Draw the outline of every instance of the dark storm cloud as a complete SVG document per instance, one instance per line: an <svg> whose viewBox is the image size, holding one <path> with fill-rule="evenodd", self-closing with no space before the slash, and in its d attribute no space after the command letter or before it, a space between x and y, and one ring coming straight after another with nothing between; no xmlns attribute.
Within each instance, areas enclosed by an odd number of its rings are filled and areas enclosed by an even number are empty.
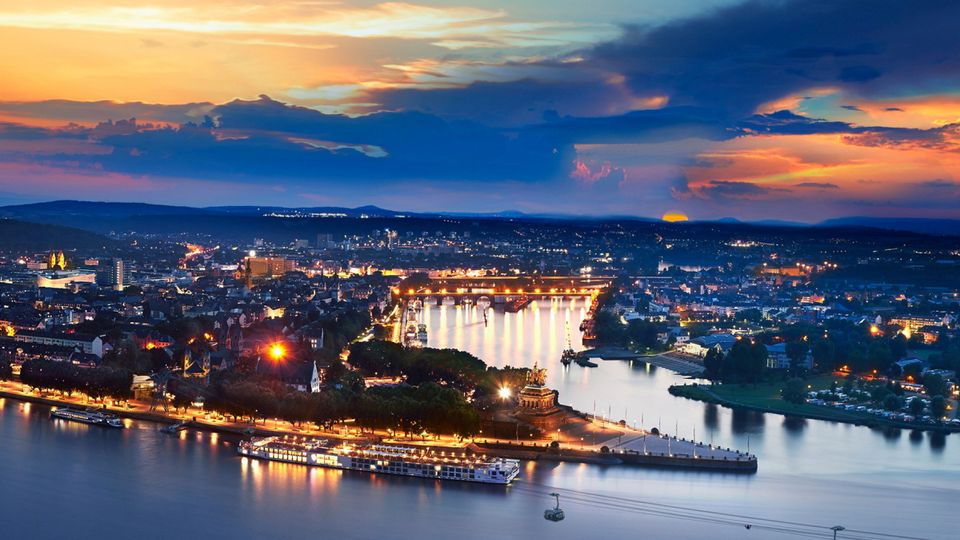
<svg viewBox="0 0 960 540"><path fill-rule="evenodd" d="M773 195L782 195L791 191L784 188L778 188L763 186L754 183L741 181L730 181L712 180L703 185L696 188L694 193L702 198L709 199L723 200L740 199L754 199L767 197Z"/></svg>
<svg viewBox="0 0 960 540"><path fill-rule="evenodd" d="M121 103L110 101L87 102L66 100L46 100L33 102L0 102L0 115L10 115L20 117L55 120L65 122L77 122L92 123L112 119L137 118L157 122L167 122L177 124L193 121L200 121L213 104L209 103L194 103L167 105L132 102Z"/></svg>
<svg viewBox="0 0 960 540"><path fill-rule="evenodd" d="M877 69L868 66L849 66L842 68L838 79L845 82L851 82L858 83L870 81L880 77L882 73Z"/></svg>
<svg viewBox="0 0 960 540"><path fill-rule="evenodd" d="M954 181L941 179L935 179L917 183L917 186L924 189L945 190L955 190L960 188L960 183Z"/></svg>
<svg viewBox="0 0 960 540"><path fill-rule="evenodd" d="M872 147L909 148L921 148L954 152L960 150L960 124L948 124L940 127L926 129L867 127L855 129L851 129L848 135L844 135L843 139L847 144Z"/></svg>
<svg viewBox="0 0 960 540"><path fill-rule="evenodd" d="M844 122L830 121L803 116L784 110L768 114L752 115L737 124L738 129L745 133L777 134L786 135L801 135L823 133L851 133L859 130Z"/></svg>
<svg viewBox="0 0 960 540"><path fill-rule="evenodd" d="M740 132L736 126L728 125L724 118L709 110L689 107L678 107L663 109L636 111L622 115L607 117L566 117L524 128L524 132L536 134L569 144L627 144L661 142L695 137L710 140L722 140L732 138Z"/></svg>
<svg viewBox="0 0 960 540"><path fill-rule="evenodd" d="M478 82L459 88L427 89L406 88L372 93L371 99L379 104L374 108L384 108L390 110L416 110L445 117L477 120L491 125L514 126L537 122L558 111L565 116L605 116L613 108L623 109L619 104L630 97L623 89L597 79L592 75L582 75L576 72L581 68L555 67L579 78L590 77L588 81L541 81L533 79L505 82Z"/></svg>
<svg viewBox="0 0 960 540"><path fill-rule="evenodd" d="M792 185L794 187L801 188L824 189L839 189L839 186L836 184L824 182L803 182Z"/></svg>
<svg viewBox="0 0 960 540"><path fill-rule="evenodd" d="M628 84L635 92L668 94L672 103L721 108L733 116L751 113L758 105L815 86L839 86L854 93L867 94L901 88L916 90L926 81L948 84L960 81L960 32L956 32L956 21L960 19L960 2L945 0L906 2L895 0L800 0L792 1L756 1L718 10L699 18L682 20L654 29L628 28L623 38L594 48L589 63L626 75Z"/></svg>
<svg viewBox="0 0 960 540"><path fill-rule="evenodd" d="M57 132L52 130L38 127L27 126L19 124L6 122L0 122L0 140L19 140L23 141L47 139L57 136Z"/></svg>
<svg viewBox="0 0 960 540"><path fill-rule="evenodd" d="M622 37L574 54L581 61L562 63L553 60L542 63L555 74L550 82L532 79L501 83L479 82L457 89L386 89L370 92L369 99L390 108L428 111L443 115L510 123L553 108L561 115L590 116L609 114L612 100L666 96L670 105L713 109L734 120L751 115L760 105L816 87L838 88L850 95L866 97L898 92L934 92L960 84L960 34L955 28L960 16L960 2L948 0L903 1L897 0L752 1L655 27L625 26Z"/></svg>
<svg viewBox="0 0 960 540"><path fill-rule="evenodd" d="M110 150L103 155L78 155L67 153L44 157L44 163L141 175L240 180L296 179L304 184L342 180L382 182L413 179L452 179L470 181L516 180L530 182L544 181L567 173L573 161L572 146L535 133L507 133L472 122L446 120L419 112L378 113L356 118L324 114L308 108L291 106L263 97L254 101L236 101L213 108L210 125L185 124L179 127L161 128L131 121L105 122L93 128L46 129L0 124L0 139L25 140L34 138L85 137Z"/></svg>

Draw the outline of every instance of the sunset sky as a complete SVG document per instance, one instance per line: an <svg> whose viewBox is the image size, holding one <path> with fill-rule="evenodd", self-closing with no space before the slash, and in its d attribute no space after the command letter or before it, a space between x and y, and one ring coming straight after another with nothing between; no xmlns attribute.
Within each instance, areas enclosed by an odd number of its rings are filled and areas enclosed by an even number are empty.
<svg viewBox="0 0 960 540"><path fill-rule="evenodd" d="M411 211L503 211L659 217L670 212L695 218L779 219L809 222L840 216L960 217L960 2L859 0L671 0L521 0L324 1L236 0L0 0L0 205L59 199L130 201L194 205L376 206Z"/></svg>

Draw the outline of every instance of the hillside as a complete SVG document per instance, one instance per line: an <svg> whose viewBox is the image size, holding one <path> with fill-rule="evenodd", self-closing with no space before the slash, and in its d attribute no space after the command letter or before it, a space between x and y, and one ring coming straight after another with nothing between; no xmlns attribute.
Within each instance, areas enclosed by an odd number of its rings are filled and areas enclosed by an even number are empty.
<svg viewBox="0 0 960 540"><path fill-rule="evenodd" d="M75 228L48 224L41 224L9 219L0 219L0 251L6 252L15 251L41 251L57 249L69 250L78 249L108 249L117 246L116 241L95 233Z"/></svg>

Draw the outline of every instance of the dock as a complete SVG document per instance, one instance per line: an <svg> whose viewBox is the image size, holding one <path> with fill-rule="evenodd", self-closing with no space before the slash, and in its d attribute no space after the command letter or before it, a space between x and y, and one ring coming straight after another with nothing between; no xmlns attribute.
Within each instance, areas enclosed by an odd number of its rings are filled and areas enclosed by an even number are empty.
<svg viewBox="0 0 960 540"><path fill-rule="evenodd" d="M757 456L736 450L664 435L642 433L618 443L620 438L611 440L601 446L580 447L564 445L554 448L547 444L481 441L471 444L473 451L509 458L536 461L550 461L594 464L612 466L633 466L682 469L718 472L753 474L759 470Z"/></svg>

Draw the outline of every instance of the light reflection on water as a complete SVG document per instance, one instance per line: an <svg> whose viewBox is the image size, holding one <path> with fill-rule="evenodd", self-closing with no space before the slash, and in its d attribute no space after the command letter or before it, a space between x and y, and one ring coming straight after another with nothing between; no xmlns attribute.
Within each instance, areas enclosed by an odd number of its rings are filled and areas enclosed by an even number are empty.
<svg viewBox="0 0 960 540"><path fill-rule="evenodd" d="M133 421L129 430L112 430L48 419L48 408L0 398L0 436L5 454L0 461L0 520L5 538L93 538L105 537L156 539L177 537L297 539L311 537L406 539L410 537L476 539L499 537L568 539L629 537L745 539L743 529L643 515L561 500L568 518L559 525L542 520L542 510L553 503L546 494L560 488L713 510L946 539L945 516L954 516L960 465L956 436L938 439L927 434L875 431L860 427L746 412L674 398L665 389L681 377L643 362L600 362L599 368L562 367L558 359L566 341L566 320L576 347L586 303L541 300L518 314L490 313L488 327L477 307L433 306L424 311L431 346L462 348L495 365L532 366L535 361L548 368L548 383L559 390L561 401L588 411L592 409L647 426L659 425L724 446L749 448L760 456L760 472L753 476L541 462L524 462L520 479L510 488L460 483L443 483L240 458L232 436L185 431L175 436L160 433L158 425Z"/></svg>

